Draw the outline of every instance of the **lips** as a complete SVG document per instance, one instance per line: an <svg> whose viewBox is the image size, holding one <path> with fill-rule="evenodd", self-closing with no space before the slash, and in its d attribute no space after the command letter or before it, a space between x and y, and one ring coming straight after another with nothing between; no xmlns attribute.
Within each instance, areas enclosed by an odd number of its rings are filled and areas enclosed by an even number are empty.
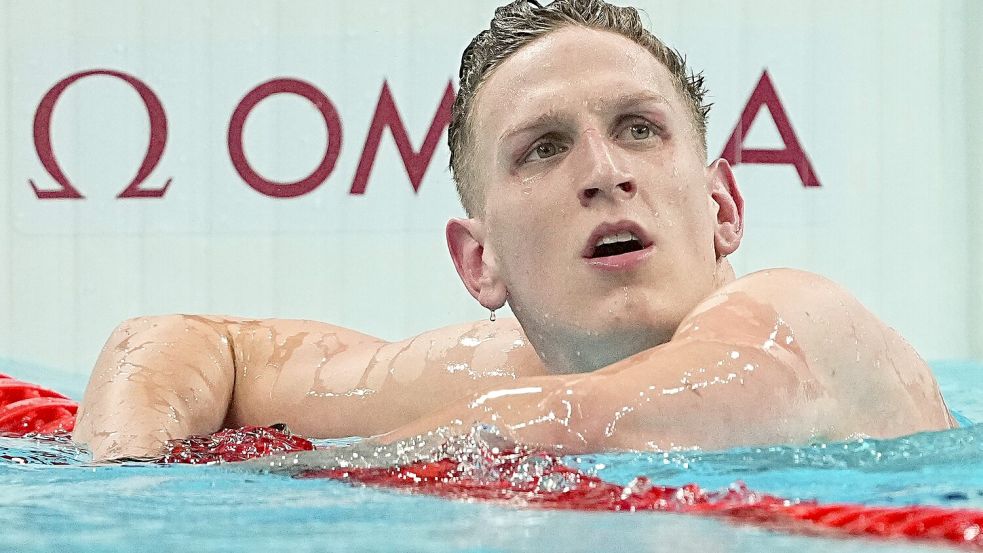
<svg viewBox="0 0 983 553"><path fill-rule="evenodd" d="M621 221L614 223L604 223L595 228L588 239L582 252L582 256L587 259L602 259L619 256L644 250L652 245L652 241L639 225L631 221Z"/></svg>
<svg viewBox="0 0 983 553"><path fill-rule="evenodd" d="M631 221L621 221L614 223L605 223L595 228L588 239L581 256L594 268L609 271L623 271L633 269L642 263L653 251L653 241L638 224Z"/></svg>

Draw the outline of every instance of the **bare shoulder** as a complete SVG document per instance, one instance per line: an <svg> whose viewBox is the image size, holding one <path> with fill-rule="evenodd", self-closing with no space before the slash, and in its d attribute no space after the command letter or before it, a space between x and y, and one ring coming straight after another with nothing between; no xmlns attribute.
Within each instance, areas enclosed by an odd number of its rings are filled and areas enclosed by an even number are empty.
<svg viewBox="0 0 983 553"><path fill-rule="evenodd" d="M888 332L901 339L852 295L849 291L826 277L806 271L782 268L759 271L740 278L718 289L701 302L684 320L677 331L677 335L715 335L732 340L750 339L755 341L774 332L762 333L770 328L788 329L789 334L783 343L778 345L807 356L806 361L814 361L813 357L825 351L829 356L846 355L859 344L880 340Z"/></svg>
<svg viewBox="0 0 983 553"><path fill-rule="evenodd" d="M786 358L802 364L817 378L819 385L837 398L844 418L870 418L866 411L876 412L875 420L882 421L882 429L872 428L873 433L892 434L891 421L924 420L924 429L950 426L951 421L930 368L912 346L843 287L827 278L811 272L783 268L759 271L740 278L711 294L687 316L676 333L677 338L725 340L780 350Z"/></svg>
<svg viewBox="0 0 983 553"><path fill-rule="evenodd" d="M870 314L849 291L831 280L815 273L787 268L778 268L758 271L739 278L712 293L693 310L681 326L721 306L727 305L732 309L741 306L746 309L755 304L767 306L785 321L798 322L798 326L809 327L808 321L831 317L844 320L870 316Z"/></svg>

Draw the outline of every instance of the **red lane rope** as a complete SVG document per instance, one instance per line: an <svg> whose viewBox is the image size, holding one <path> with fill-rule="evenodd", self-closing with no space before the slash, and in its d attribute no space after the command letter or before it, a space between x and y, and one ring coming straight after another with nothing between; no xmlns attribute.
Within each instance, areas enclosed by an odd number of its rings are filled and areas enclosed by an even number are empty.
<svg viewBox="0 0 983 553"><path fill-rule="evenodd" d="M226 462L240 461L282 453L310 451L316 448L309 440L293 435L282 426L277 425L269 427L243 427L235 429L226 429L207 436L192 436L184 439L168 441L165 455L157 461L161 463L203 464L221 461Z"/></svg>
<svg viewBox="0 0 983 553"><path fill-rule="evenodd" d="M732 521L794 533L833 536L860 536L887 539L910 539L952 544L983 551L983 511L926 506L889 507L792 501L752 491L739 482L725 491L707 491L694 484L678 487L653 485L642 476L624 487L563 465L557 457L543 453L485 451L479 466L448 458L387 468L356 468L311 470L298 475L302 478L325 478L456 499L476 499L534 508L587 511L657 511L720 517ZM157 462L197 464L240 461L274 454L314 450L314 445L308 440L292 434L280 425L268 427L245 427L168 442L165 455ZM20 435L31 433L50 433L73 428L77 404L61 394L0 374L0 431Z"/></svg>
<svg viewBox="0 0 983 553"><path fill-rule="evenodd" d="M22 435L29 433L54 433L58 431L73 431L78 406L76 402L59 393L41 387L37 385L20 381L0 373L0 432Z"/></svg>
<svg viewBox="0 0 983 553"><path fill-rule="evenodd" d="M742 484L736 484L724 492L707 491L694 484L678 487L652 485L641 476L627 486L613 484L563 465L556 457L540 453L531 455L504 452L492 460L496 481L476 478L451 459L416 463L400 467L372 469L358 468L318 470L303 473L301 477L334 479L374 486L399 489L451 498L479 499L546 509L593 511L657 511L720 517L734 521L793 533L838 536L852 535L888 539L910 539L945 542L983 551L983 511L925 506L886 507L845 504L821 505L811 501L798 502L751 491ZM536 466L547 466L540 474L530 475L522 468L532 457Z"/></svg>

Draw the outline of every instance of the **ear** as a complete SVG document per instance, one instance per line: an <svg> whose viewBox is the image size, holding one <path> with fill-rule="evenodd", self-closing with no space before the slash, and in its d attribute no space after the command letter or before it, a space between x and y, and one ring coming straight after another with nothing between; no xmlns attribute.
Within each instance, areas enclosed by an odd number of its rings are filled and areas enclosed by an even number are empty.
<svg viewBox="0 0 983 553"><path fill-rule="evenodd" d="M718 258L729 255L736 251L743 236L744 203L735 178L728 162L723 159L718 159L707 168L708 184L708 190L712 204L716 211L714 242L716 253Z"/></svg>
<svg viewBox="0 0 983 553"><path fill-rule="evenodd" d="M447 224L445 231L448 248L458 274L471 295L484 307L492 310L501 308L505 304L507 290L498 268L497 258L491 248L487 246L483 223L476 219L451 219Z"/></svg>

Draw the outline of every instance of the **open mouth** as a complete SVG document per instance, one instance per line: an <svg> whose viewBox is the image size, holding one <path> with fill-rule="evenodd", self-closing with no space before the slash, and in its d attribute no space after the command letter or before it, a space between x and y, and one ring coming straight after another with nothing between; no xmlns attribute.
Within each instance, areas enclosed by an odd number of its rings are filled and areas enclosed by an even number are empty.
<svg viewBox="0 0 983 553"><path fill-rule="evenodd" d="M639 267L653 252L653 241L645 232L640 225L629 220L625 220L614 223L603 223L594 229L583 248L581 255L593 268L606 271L627 271Z"/></svg>
<svg viewBox="0 0 983 553"><path fill-rule="evenodd" d="M633 233L629 231L624 231L616 234L604 236L597 240L592 251L588 257L592 259L602 258L615 256L642 250L645 247L640 239Z"/></svg>
<svg viewBox="0 0 983 553"><path fill-rule="evenodd" d="M616 256L643 250L651 245L652 241L639 225L629 220L625 220L614 223L604 223L596 227L589 237L582 252L582 257L590 259L596 259Z"/></svg>

